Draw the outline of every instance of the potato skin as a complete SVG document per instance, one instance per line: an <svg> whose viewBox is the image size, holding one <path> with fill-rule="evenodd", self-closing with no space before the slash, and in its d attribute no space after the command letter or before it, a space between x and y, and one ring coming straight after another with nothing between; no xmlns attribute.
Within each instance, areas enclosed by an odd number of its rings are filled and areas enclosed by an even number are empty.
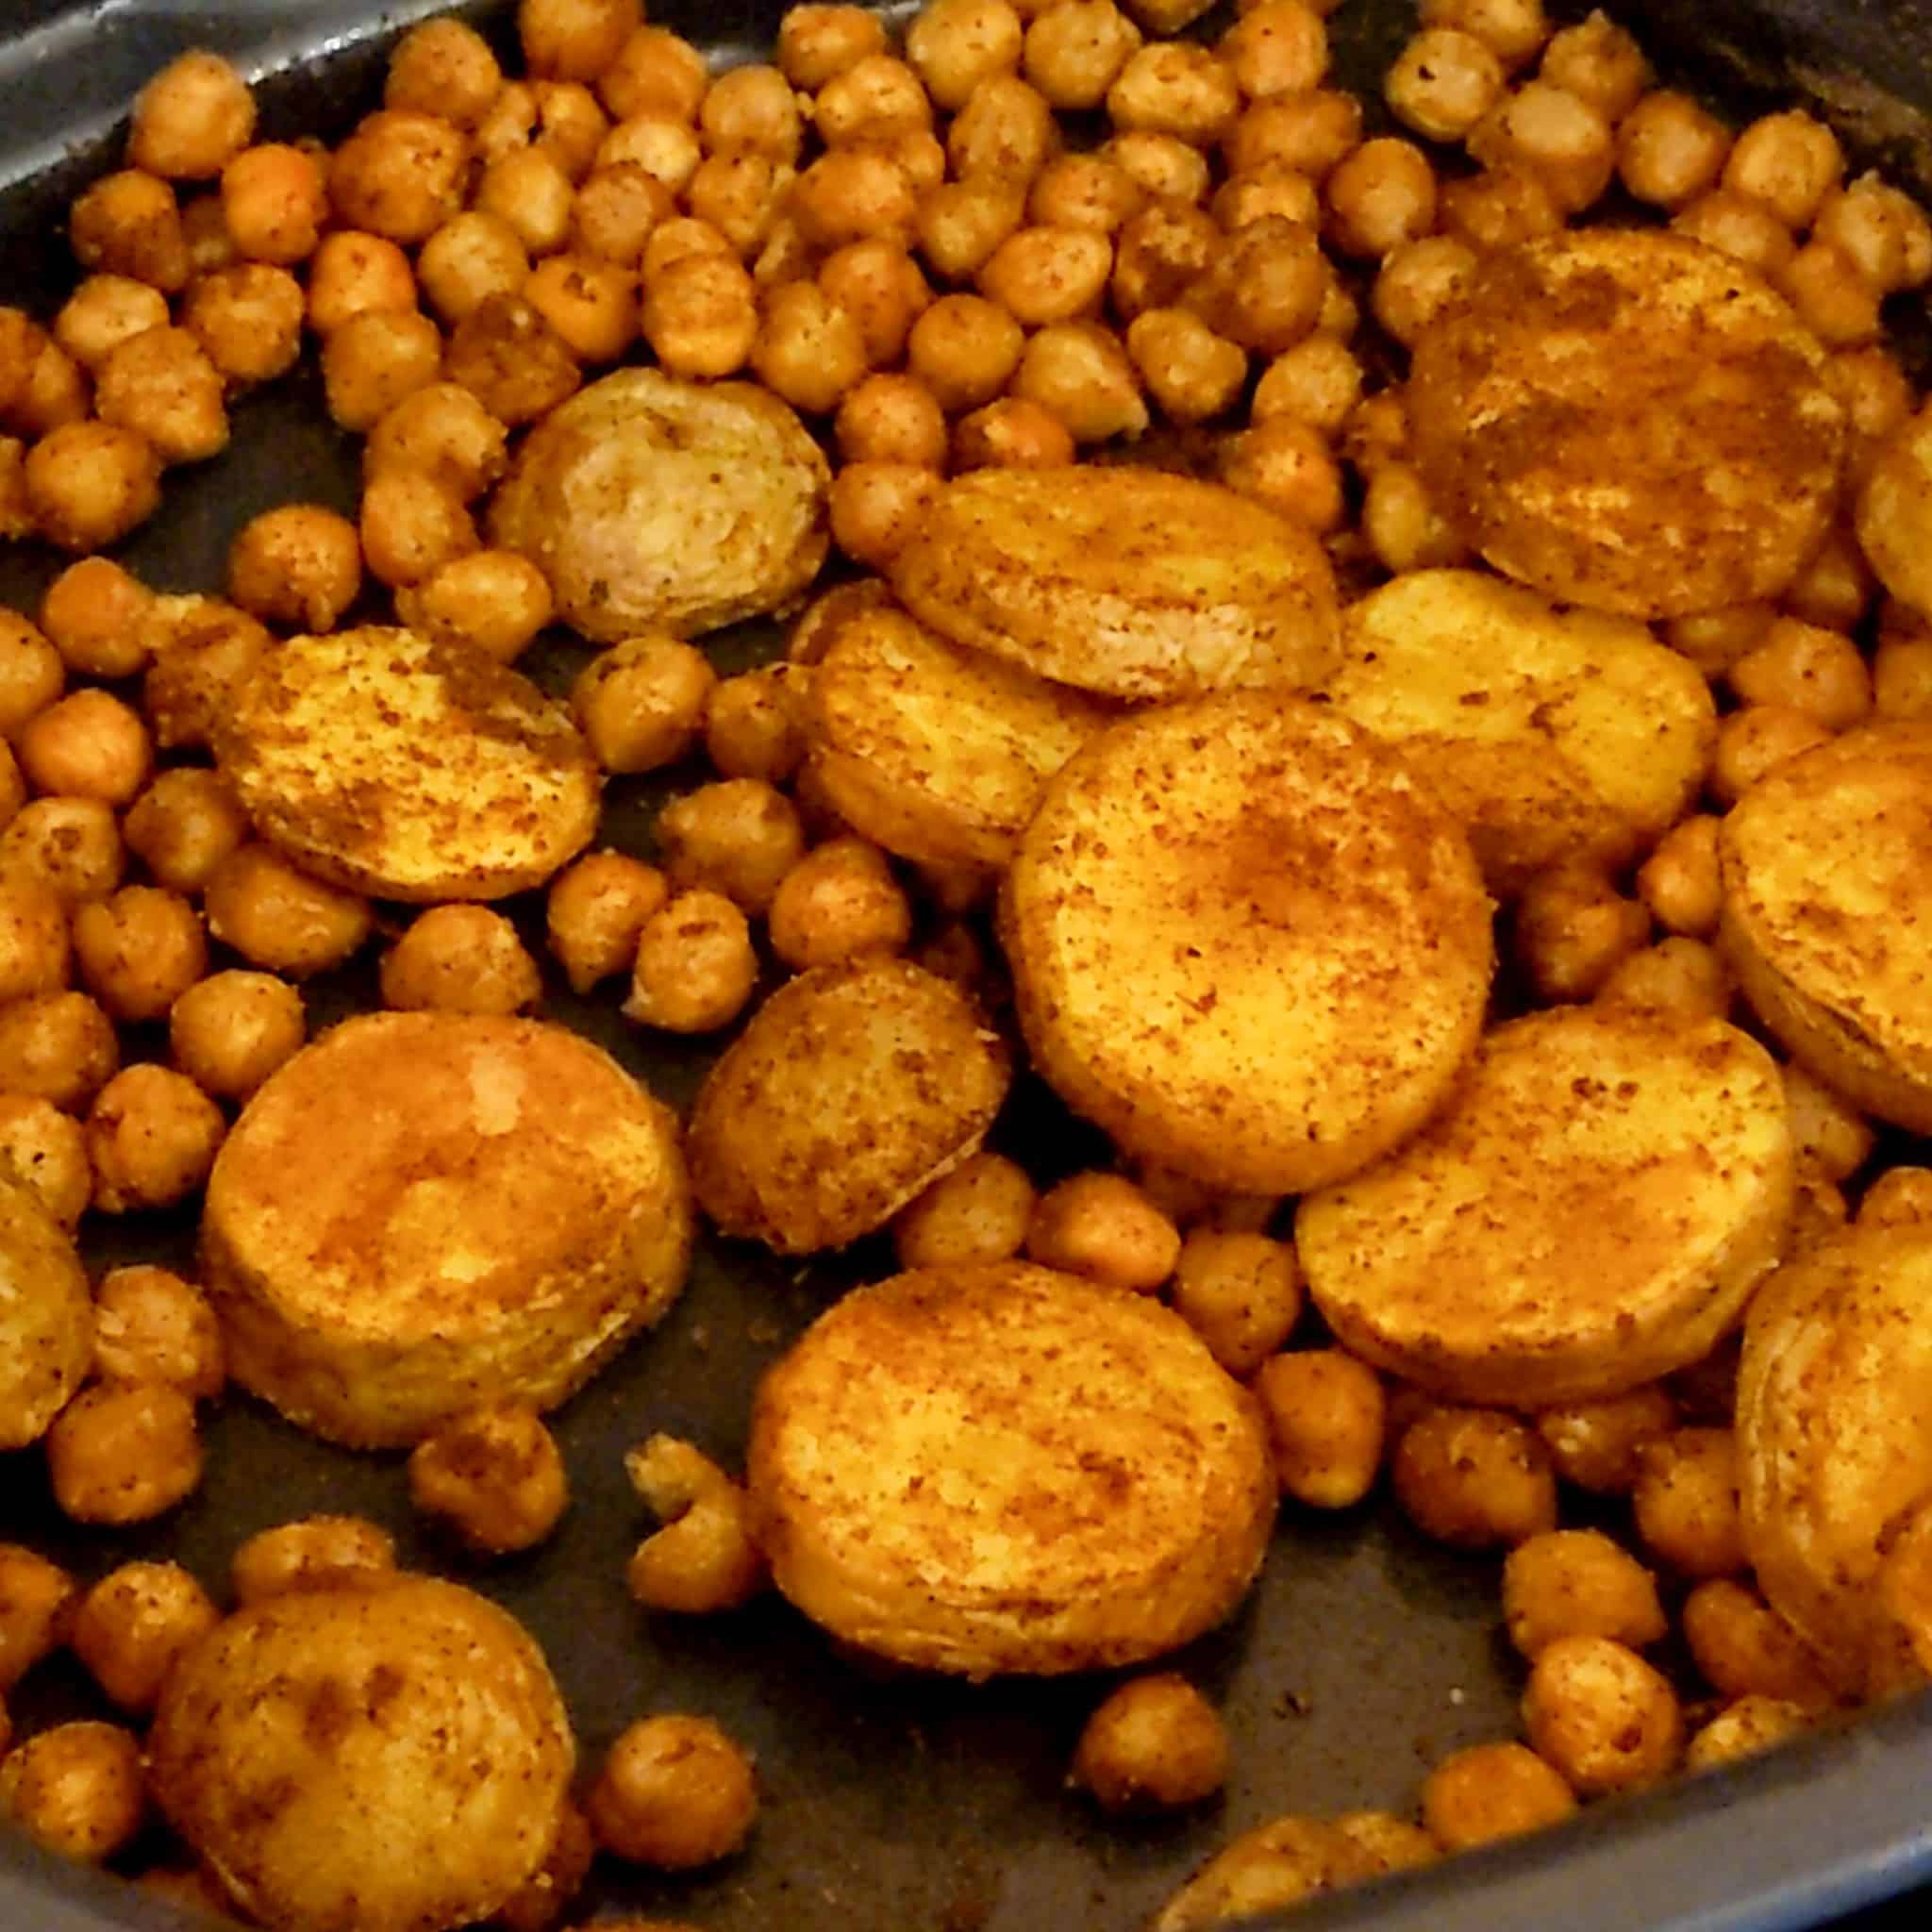
<svg viewBox="0 0 1932 1932"><path fill-rule="evenodd" d="M10 1181L0 1181L0 1450L18 1449L39 1440L80 1384L92 1359L93 1310L87 1278L70 1240L25 1189Z"/></svg>
<svg viewBox="0 0 1932 1932"><path fill-rule="evenodd" d="M554 1840L574 1765L575 1748L561 1699L537 1647L508 1614L468 1590L437 1579L399 1574L352 1588L280 1594L232 1614L186 1654L167 1680L149 1739L151 1785L163 1812L254 1917L285 1932L441 1932L489 1916L539 1869Z"/></svg>
<svg viewBox="0 0 1932 1932"><path fill-rule="evenodd" d="M558 617L593 641L608 643L655 628L689 636L778 608L807 589L826 555L828 465L790 406L754 384L685 382L651 368L608 375L554 410L528 436L492 502L490 522L494 542L530 558L549 580Z"/></svg>

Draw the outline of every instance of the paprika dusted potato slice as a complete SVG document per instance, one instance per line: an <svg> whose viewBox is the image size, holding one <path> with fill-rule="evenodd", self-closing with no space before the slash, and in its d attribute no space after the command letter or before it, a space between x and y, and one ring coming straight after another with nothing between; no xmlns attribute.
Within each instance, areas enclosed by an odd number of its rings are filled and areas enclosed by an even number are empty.
<svg viewBox="0 0 1932 1932"><path fill-rule="evenodd" d="M70 1239L24 1185L0 1178L0 1451L22 1448L39 1439L78 1388L92 1363L93 1312L88 1279Z"/></svg>

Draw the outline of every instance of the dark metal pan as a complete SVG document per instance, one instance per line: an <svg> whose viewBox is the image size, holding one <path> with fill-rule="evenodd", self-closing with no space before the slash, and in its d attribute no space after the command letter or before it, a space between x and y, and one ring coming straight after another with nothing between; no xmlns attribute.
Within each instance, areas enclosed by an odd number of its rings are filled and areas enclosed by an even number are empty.
<svg viewBox="0 0 1932 1932"><path fill-rule="evenodd" d="M625 1597L621 1568L644 1524L621 1471L623 1450L653 1429L673 1429L736 1463L756 1376L841 1286L891 1269L881 1242L800 1272L743 1244L710 1241L676 1310L558 1418L575 1497L559 1536L535 1557L465 1574L533 1629L565 1687L589 1762L635 1716L665 1708L710 1712L757 1750L765 1810L751 1849L720 1870L679 1880L600 1867L582 1911L674 1914L705 1927L839 1932L1031 1932L1047 1925L1126 1932L1232 1833L1282 1811L1410 1805L1424 1767L1454 1747L1513 1733L1518 1680L1500 1630L1493 1565L1431 1546L1385 1513L1282 1523L1260 1586L1238 1618L1176 1659L1226 1713L1236 1767L1224 1804L1172 1822L1104 1825L1062 1781L1074 1736L1100 1691L1090 1680L959 1685L865 1674L775 1600L718 1620L647 1620ZM1571 1827L1301 1909L1293 1924L1403 1932L1778 1932L1894 1898L1856 1920L1860 1932L1905 1932L1932 1914L1932 1704L1920 1700L1646 1801L1599 1807ZM60 230L65 201L115 153L117 121L144 75L185 46L216 45L258 75L269 131L341 133L375 96L386 44L435 0L100 0L91 7L11 0L0 21L0 292L48 308L71 273ZM1899 178L1932 189L1932 8L1868 0L1720 0L1690 11L1659 0L1627 0L1617 9L1671 76L1743 113L1804 94ZM123 1559L170 1554L218 1584L237 1541L260 1527L315 1509L361 1511L396 1531L404 1561L452 1567L409 1516L399 1458L331 1452L237 1394L210 1420L207 1485L167 1522L109 1537L79 1533L52 1506L37 1454L0 1457L0 1537L29 1541L91 1579ZM310 364L239 407L232 450L170 488L161 513L125 548L131 567L166 589L211 588L229 536L257 509L298 496L354 506L356 446L327 426ZM12 1837L0 1839L0 1932L157 1932L190 1922L114 1878L64 1866ZM705 1056L641 1036L608 1008L551 989L542 1010L600 1039L675 1104L688 1101ZM728 62L766 44L779 0L670 0L654 13ZM1331 22L1342 79L1367 90L1407 27L1412 8L1394 0L1348 0ZM26 1679L12 1705L22 1730L92 1708L78 1667L55 1661ZM684 774L613 785L607 837L645 849L656 803ZM1000 1129L1012 1141L1073 1158L1082 1141L1032 1089ZM18 545L0 551L0 599L31 608L57 561ZM370 975L352 974L315 999L317 1024L370 997ZM181 1216L138 1237L145 1252L188 1258L192 1222ZM774 634L753 625L719 643L726 664L771 650ZM539 676L560 685L583 655L560 640L540 653ZM466 9L508 39L509 4ZM134 1237L98 1239L99 1264L132 1254Z"/></svg>

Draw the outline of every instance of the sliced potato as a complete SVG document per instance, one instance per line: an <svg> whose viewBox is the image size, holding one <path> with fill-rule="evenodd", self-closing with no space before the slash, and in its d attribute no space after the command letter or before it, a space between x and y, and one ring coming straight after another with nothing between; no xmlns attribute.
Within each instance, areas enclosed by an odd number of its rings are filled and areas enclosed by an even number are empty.
<svg viewBox="0 0 1932 1932"><path fill-rule="evenodd" d="M87 1277L70 1239L24 1185L0 1177L0 1451L19 1449L38 1441L78 1388L92 1363L93 1348L92 1305Z"/></svg>
<svg viewBox="0 0 1932 1932"><path fill-rule="evenodd" d="M1747 1000L1801 1065L1864 1109L1919 1133L1932 1133L1932 720L1854 729L1781 764L1747 791L1720 824L1719 852L1724 895L1719 937Z"/></svg>
<svg viewBox="0 0 1932 1932"><path fill-rule="evenodd" d="M1442 1099L1477 1040L1493 960L1489 901L1466 841L1392 752L1332 711L1282 692L1233 692L1128 717L1104 730L1057 774L1003 886L999 927L1013 969L1020 1022L1040 1070L1068 1103L1107 1129L1126 1152L1229 1192L1277 1194L1321 1185L1360 1169L1413 1131Z"/></svg>
<svg viewBox="0 0 1932 1932"><path fill-rule="evenodd" d="M575 1756L565 1707L539 1650L509 1615L472 1591L430 1577L391 1572L344 1588L280 1593L237 1611L197 1642L170 1672L148 1740L151 1787L164 1813L255 1921L295 1932L442 1932L490 1916L538 1872L556 1839Z"/></svg>
<svg viewBox="0 0 1932 1932"><path fill-rule="evenodd" d="M1180 1318L1158 1302L1018 1262L918 1270L846 1295L763 1378L755 1402L747 1475L758 1537L780 1590L805 1613L847 1642L905 1664L973 1676L1116 1667L1164 1653L1223 1620L1241 1599L1260 1562L1274 1515L1275 1485L1258 1409Z"/></svg>
<svg viewBox="0 0 1932 1932"><path fill-rule="evenodd" d="M1890 436L1874 463L1859 494L1856 510L1856 528L1860 549L1887 591L1924 615L1932 616L1932 408L1923 408Z"/></svg>
<svg viewBox="0 0 1932 1932"><path fill-rule="evenodd" d="M692 1235L689 1191L673 1117L602 1050L565 1029L536 1021L433 1012L384 1012L347 1020L287 1061L252 1097L225 1141L208 1186L201 1234L203 1277L222 1317L232 1376L300 1425L355 1448L413 1443L446 1417L491 1401L523 1400L548 1408L577 1389L628 1336L661 1314L684 1284Z"/></svg>
<svg viewBox="0 0 1932 1932"><path fill-rule="evenodd" d="M1382 1814L1359 1813L1326 1820L1292 1814L1271 1820L1238 1836L1195 1873L1153 1921L1150 1932L1200 1932L1276 1910L1337 1888L1429 1861L1436 1850L1420 1829Z"/></svg>
<svg viewBox="0 0 1932 1932"><path fill-rule="evenodd" d="M591 841L600 808L601 780L596 762L568 711L518 674L465 647L442 645L404 629L372 626L291 641L263 658L213 733L218 764L263 837L306 870L336 885L409 902L497 898L541 884Z"/></svg>
<svg viewBox="0 0 1932 1932"><path fill-rule="evenodd" d="M1002 867L1010 859L1021 831L1038 807L1046 780L1107 719L1091 699L993 658L949 644L902 611L879 608L843 623L812 673L808 711L809 759L831 803L853 827L894 854L928 863Z"/></svg>
<svg viewBox="0 0 1932 1932"><path fill-rule="evenodd" d="M1700 243L1656 230L1602 228L1563 233L1482 258L1452 309L1419 339L1406 392L1417 459L1434 500L1495 568L1562 601L1641 618L1694 612L1781 593L1825 537L1837 504L1846 419L1824 379L1824 351L1754 270Z"/></svg>
<svg viewBox="0 0 1932 1932"><path fill-rule="evenodd" d="M777 608L806 590L827 554L829 465L790 405L757 384L684 381L656 369L631 368L605 376L551 412L531 431L490 506L492 541L530 558L549 580L558 617L593 641L609 643L654 628L689 636Z"/></svg>
<svg viewBox="0 0 1932 1932"><path fill-rule="evenodd" d="M1339 1339L1355 1353L1453 1401L1530 1409L1617 1394L1705 1356L1735 1322L1751 1291L1784 1250L1792 1207L1793 1161L1789 1116L1775 1062L1748 1036L1717 1020L1690 1021L1621 1006L1551 1008L1494 1029L1449 1105L1409 1144L1377 1166L1300 1203L1294 1238L1311 1294Z"/></svg>
<svg viewBox="0 0 1932 1932"><path fill-rule="evenodd" d="M1491 890L1512 894L1535 873L1564 860L1583 858L1613 869L1633 858L1677 820L1697 794L1715 744L1717 723L1708 685L1696 668L1635 621L1579 609L1560 610L1534 592L1470 570L1407 573L1356 604L1344 616L1343 664L1324 689L1336 708L1392 744L1426 777L1466 832Z"/></svg>
<svg viewBox="0 0 1932 1932"><path fill-rule="evenodd" d="M956 985L900 958L873 958L801 973L769 998L708 1074L691 1112L687 1141L697 1202L724 1233L762 1240L780 1253L800 1254L840 1247L884 1224L899 1208L977 1149L1003 1100L1010 1078L1009 1056L971 998Z"/></svg>
<svg viewBox="0 0 1932 1932"><path fill-rule="evenodd" d="M1181 699L1229 687L1311 687L1332 669L1339 650L1336 591L1326 557L1314 538L1273 511L1218 486L1155 470L1121 465L1050 470L987 468L948 482L888 570L894 589L908 609L942 635L1078 689L1126 698Z"/></svg>
<svg viewBox="0 0 1932 1932"><path fill-rule="evenodd" d="M1748 1554L1764 1595L1808 1643L1840 1689L1859 1694L1881 1631L1874 1587L1890 1536L1932 1492L1932 1228L1854 1226L1801 1252L1765 1285L1747 1313L1736 1413L1743 1530Z"/></svg>

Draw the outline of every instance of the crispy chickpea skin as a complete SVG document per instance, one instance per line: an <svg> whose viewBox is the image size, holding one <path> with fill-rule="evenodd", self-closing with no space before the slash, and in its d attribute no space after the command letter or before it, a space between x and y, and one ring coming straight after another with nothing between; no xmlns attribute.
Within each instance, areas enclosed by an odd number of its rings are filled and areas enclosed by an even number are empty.
<svg viewBox="0 0 1932 1932"><path fill-rule="evenodd" d="M226 592L234 604L258 618L315 632L330 630L355 598L361 583L362 557L356 524L319 504L291 503L260 513L245 524L231 544L226 564Z"/></svg>
<svg viewBox="0 0 1932 1932"><path fill-rule="evenodd" d="M452 381L428 384L397 403L372 426L362 456L365 478L392 468L418 470L467 503L501 477L507 463L507 430L470 391Z"/></svg>
<svg viewBox="0 0 1932 1932"><path fill-rule="evenodd" d="M0 1760L0 1816L5 1816L43 1848L82 1862L100 1864L132 1841L145 1818L147 1805L139 1739L130 1730L102 1722L81 1721L56 1725L25 1741Z"/></svg>
<svg viewBox="0 0 1932 1932"><path fill-rule="evenodd" d="M1518 1544L1506 1558L1503 1575L1503 1612L1511 1641L1522 1655L1530 1658L1557 1637L1590 1635L1612 1638L1635 1649L1661 1640L1668 1626L1652 1574L1607 1536L1596 1530L1551 1530Z"/></svg>
<svg viewBox="0 0 1932 1932"><path fill-rule="evenodd" d="M1090 1792L1105 1810L1173 1809L1199 1803L1216 1794L1225 1783L1229 1756L1228 1737L1218 1714L1196 1689L1179 1674L1163 1673L1138 1677L1117 1688L1093 1712L1082 1731L1071 1766L1071 1782Z"/></svg>
<svg viewBox="0 0 1932 1932"><path fill-rule="evenodd" d="M59 311L52 325L54 340L72 358L91 372L96 372L118 345L153 328L167 326L169 317L168 300L158 289L125 276L103 274L86 277Z"/></svg>
<svg viewBox="0 0 1932 1932"><path fill-rule="evenodd" d="M254 966L299 979L343 962L360 946L374 926L368 900L304 874L264 844L252 842L240 846L219 864L206 884L204 903L210 936L234 948Z"/></svg>
<svg viewBox="0 0 1932 1932"><path fill-rule="evenodd" d="M354 1588L394 1572L394 1543L389 1533L366 1519L348 1515L319 1514L287 1522L255 1533L237 1546L230 1560L230 1585L238 1608L293 1591Z"/></svg>
<svg viewBox="0 0 1932 1932"><path fill-rule="evenodd" d="M1434 1406L1426 1409L1399 1436L1391 1464L1391 1480L1398 1503L1416 1526L1436 1540L1463 1549L1508 1548L1556 1527L1556 1483L1547 1452L1536 1433L1520 1419L1495 1410Z"/></svg>
<svg viewBox="0 0 1932 1932"><path fill-rule="evenodd" d="M90 1203L93 1185L81 1124L42 1097L13 1093L0 1094L0 1170L9 1170L59 1224L73 1231Z"/></svg>
<svg viewBox="0 0 1932 1932"><path fill-rule="evenodd" d="M626 1018L671 1032L695 1034L714 1031L729 1024L745 1008L757 981L758 962L744 912L723 893L701 890L679 893L645 921L639 934L629 993L622 1008Z"/></svg>
<svg viewBox="0 0 1932 1932"><path fill-rule="evenodd" d="M751 1529L749 1500L744 1488L688 1441L659 1432L627 1452L624 1463L633 1489L663 1525L640 1542L625 1568L626 1586L633 1598L645 1608L685 1614L708 1614L739 1607L764 1587L768 1574Z"/></svg>
<svg viewBox="0 0 1932 1932"><path fill-rule="evenodd" d="M87 1592L76 1612L70 1646L112 1704L137 1716L152 1712L168 1674L180 1654L217 1624L221 1614L197 1579L178 1563L137 1560L113 1569Z"/></svg>
<svg viewBox="0 0 1932 1932"><path fill-rule="evenodd" d="M64 1513L79 1523L117 1526L148 1521L177 1506L200 1484L204 1451L197 1433L192 1400L172 1385L103 1383L82 1390L55 1421L45 1437L48 1472L55 1499Z"/></svg>
<svg viewBox="0 0 1932 1932"><path fill-rule="evenodd" d="M274 379L293 366L301 348L305 301L300 284L285 270L264 263L236 263L198 276L191 283L183 302L180 320L229 390Z"/></svg>
<svg viewBox="0 0 1932 1932"><path fill-rule="evenodd" d="M520 291L532 265L517 230L499 215L478 207L457 215L443 225L422 245L416 266L422 291L431 309L449 327L460 324L491 297L512 297Z"/></svg>
<svg viewBox="0 0 1932 1932"><path fill-rule="evenodd" d="M663 872L632 857L613 851L598 851L577 860L552 882L545 906L548 947L562 967L573 991L583 995L603 979L629 970L636 959L641 931L671 895Z"/></svg>
<svg viewBox="0 0 1932 1932"><path fill-rule="evenodd" d="M696 1716L660 1715L632 1723L614 1740L587 1795L584 1806L594 1835L602 1847L621 1857L672 1871L693 1869L729 1856L743 1844L756 1820L758 1802L750 1757L714 1722Z"/></svg>
<svg viewBox="0 0 1932 1932"><path fill-rule="evenodd" d="M94 1373L105 1383L170 1385L196 1399L211 1399L222 1391L225 1378L225 1350L220 1327L211 1307L198 1288L172 1271L146 1263L114 1268L103 1275L95 1291Z"/></svg>
<svg viewBox="0 0 1932 1932"><path fill-rule="evenodd" d="M211 51L196 50L182 54L153 77L137 96L132 112L127 156L130 164L168 179L211 180L249 142L255 126L255 106L247 83L228 61Z"/></svg>
<svg viewBox="0 0 1932 1932"><path fill-rule="evenodd" d="M141 434L165 463L198 462L225 449L230 437L222 377L195 335L187 329L169 326L148 330L125 340L108 354L97 374L94 402L100 419Z"/></svg>
<svg viewBox="0 0 1932 1932"><path fill-rule="evenodd" d="M1523 1701L1524 1721L1531 1747L1556 1769L1580 1796L1590 1798L1647 1789L1674 1771L1683 1750L1684 1722L1676 1695L1665 1677L1629 1648L1604 1636L1574 1636L1557 1639L1536 1656Z"/></svg>
<svg viewBox="0 0 1932 1932"><path fill-rule="evenodd" d="M1422 1787L1422 1812L1424 1827L1446 1853L1542 1828L1575 1813L1576 1798L1559 1773L1524 1744L1507 1741L1474 1746L1452 1754L1430 1771Z"/></svg>
<svg viewBox="0 0 1932 1932"><path fill-rule="evenodd" d="M721 776L760 778L778 785L792 775L804 756L805 742L798 695L802 675L784 665L769 665L718 680L710 689L705 705L704 732L706 754Z"/></svg>
<svg viewBox="0 0 1932 1932"><path fill-rule="evenodd" d="M94 1177L93 1206L108 1214L170 1206L198 1190L207 1179L225 1129L225 1120L215 1103L188 1076L158 1065L139 1063L117 1073L95 1095L85 1124L88 1152Z"/></svg>
<svg viewBox="0 0 1932 1932"><path fill-rule="evenodd" d="M472 1410L443 1422L417 1445L408 1460L408 1488L412 1507L452 1532L467 1549L481 1555L503 1555L532 1548L551 1535L567 1504L567 1478L557 1444L536 1410L525 1403L507 1402Z"/></svg>
<svg viewBox="0 0 1932 1932"><path fill-rule="evenodd" d="M0 1692L10 1692L26 1672L67 1641L80 1589L65 1570L22 1544L0 1542Z"/></svg>
<svg viewBox="0 0 1932 1932"><path fill-rule="evenodd" d="M653 633L624 641L594 657L579 675L572 691L573 709L601 766L609 773L641 773L674 761L690 748L701 727L705 706L716 679L708 658L697 648L669 635Z"/></svg>
<svg viewBox="0 0 1932 1932"><path fill-rule="evenodd" d="M385 108L368 116L331 157L326 193L338 222L407 245L420 243L460 209L470 144L460 128L436 115Z"/></svg>
<svg viewBox="0 0 1932 1932"><path fill-rule="evenodd" d="M1387 1426L1387 1395L1375 1372L1341 1349L1327 1348L1279 1354L1261 1364L1254 1384L1268 1427L1276 1473L1284 1491L1297 1501L1320 1508L1345 1508L1361 1501L1373 1487L1381 1465Z"/></svg>
<svg viewBox="0 0 1932 1932"><path fill-rule="evenodd" d="M220 863L248 837L248 822L226 782L217 773L202 767L181 766L160 772L134 801L122 823L126 848L145 865L157 883L180 893L198 893Z"/></svg>
<svg viewBox="0 0 1932 1932"><path fill-rule="evenodd" d="M501 69L488 42L471 25L450 17L425 22L406 34L391 53L385 78L384 103L389 108L439 114L461 127L475 128L504 83Z"/></svg>
<svg viewBox="0 0 1932 1932"><path fill-rule="evenodd" d="M306 1038L306 1017L300 992L285 980L270 974L232 968L201 980L179 996L169 1012L170 1051L175 1065L208 1093L221 1100L243 1101L301 1047Z"/></svg>
<svg viewBox="0 0 1932 1932"><path fill-rule="evenodd" d="M506 1015L521 1011L535 1002L541 991L541 972L508 918L485 906L449 905L432 908L418 916L399 941L383 956L379 971L382 1002L391 1008Z"/></svg>
<svg viewBox="0 0 1932 1932"><path fill-rule="evenodd" d="M478 532L468 509L456 493L421 473L401 469L382 469L365 482L359 514L358 534L364 560L371 575L394 591L415 585L448 563L479 549Z"/></svg>
<svg viewBox="0 0 1932 1932"><path fill-rule="evenodd" d="M131 886L75 908L73 927L75 964L83 985L117 1021L139 1022L160 1019L207 971L207 944L199 916L188 898L158 886Z"/></svg>
<svg viewBox="0 0 1932 1932"><path fill-rule="evenodd" d="M1183 1247L1179 1231L1141 1190L1124 1176L1091 1171L1069 1176L1039 1198L1028 1224L1024 1251L1041 1264L1133 1291L1152 1291L1172 1276Z"/></svg>

